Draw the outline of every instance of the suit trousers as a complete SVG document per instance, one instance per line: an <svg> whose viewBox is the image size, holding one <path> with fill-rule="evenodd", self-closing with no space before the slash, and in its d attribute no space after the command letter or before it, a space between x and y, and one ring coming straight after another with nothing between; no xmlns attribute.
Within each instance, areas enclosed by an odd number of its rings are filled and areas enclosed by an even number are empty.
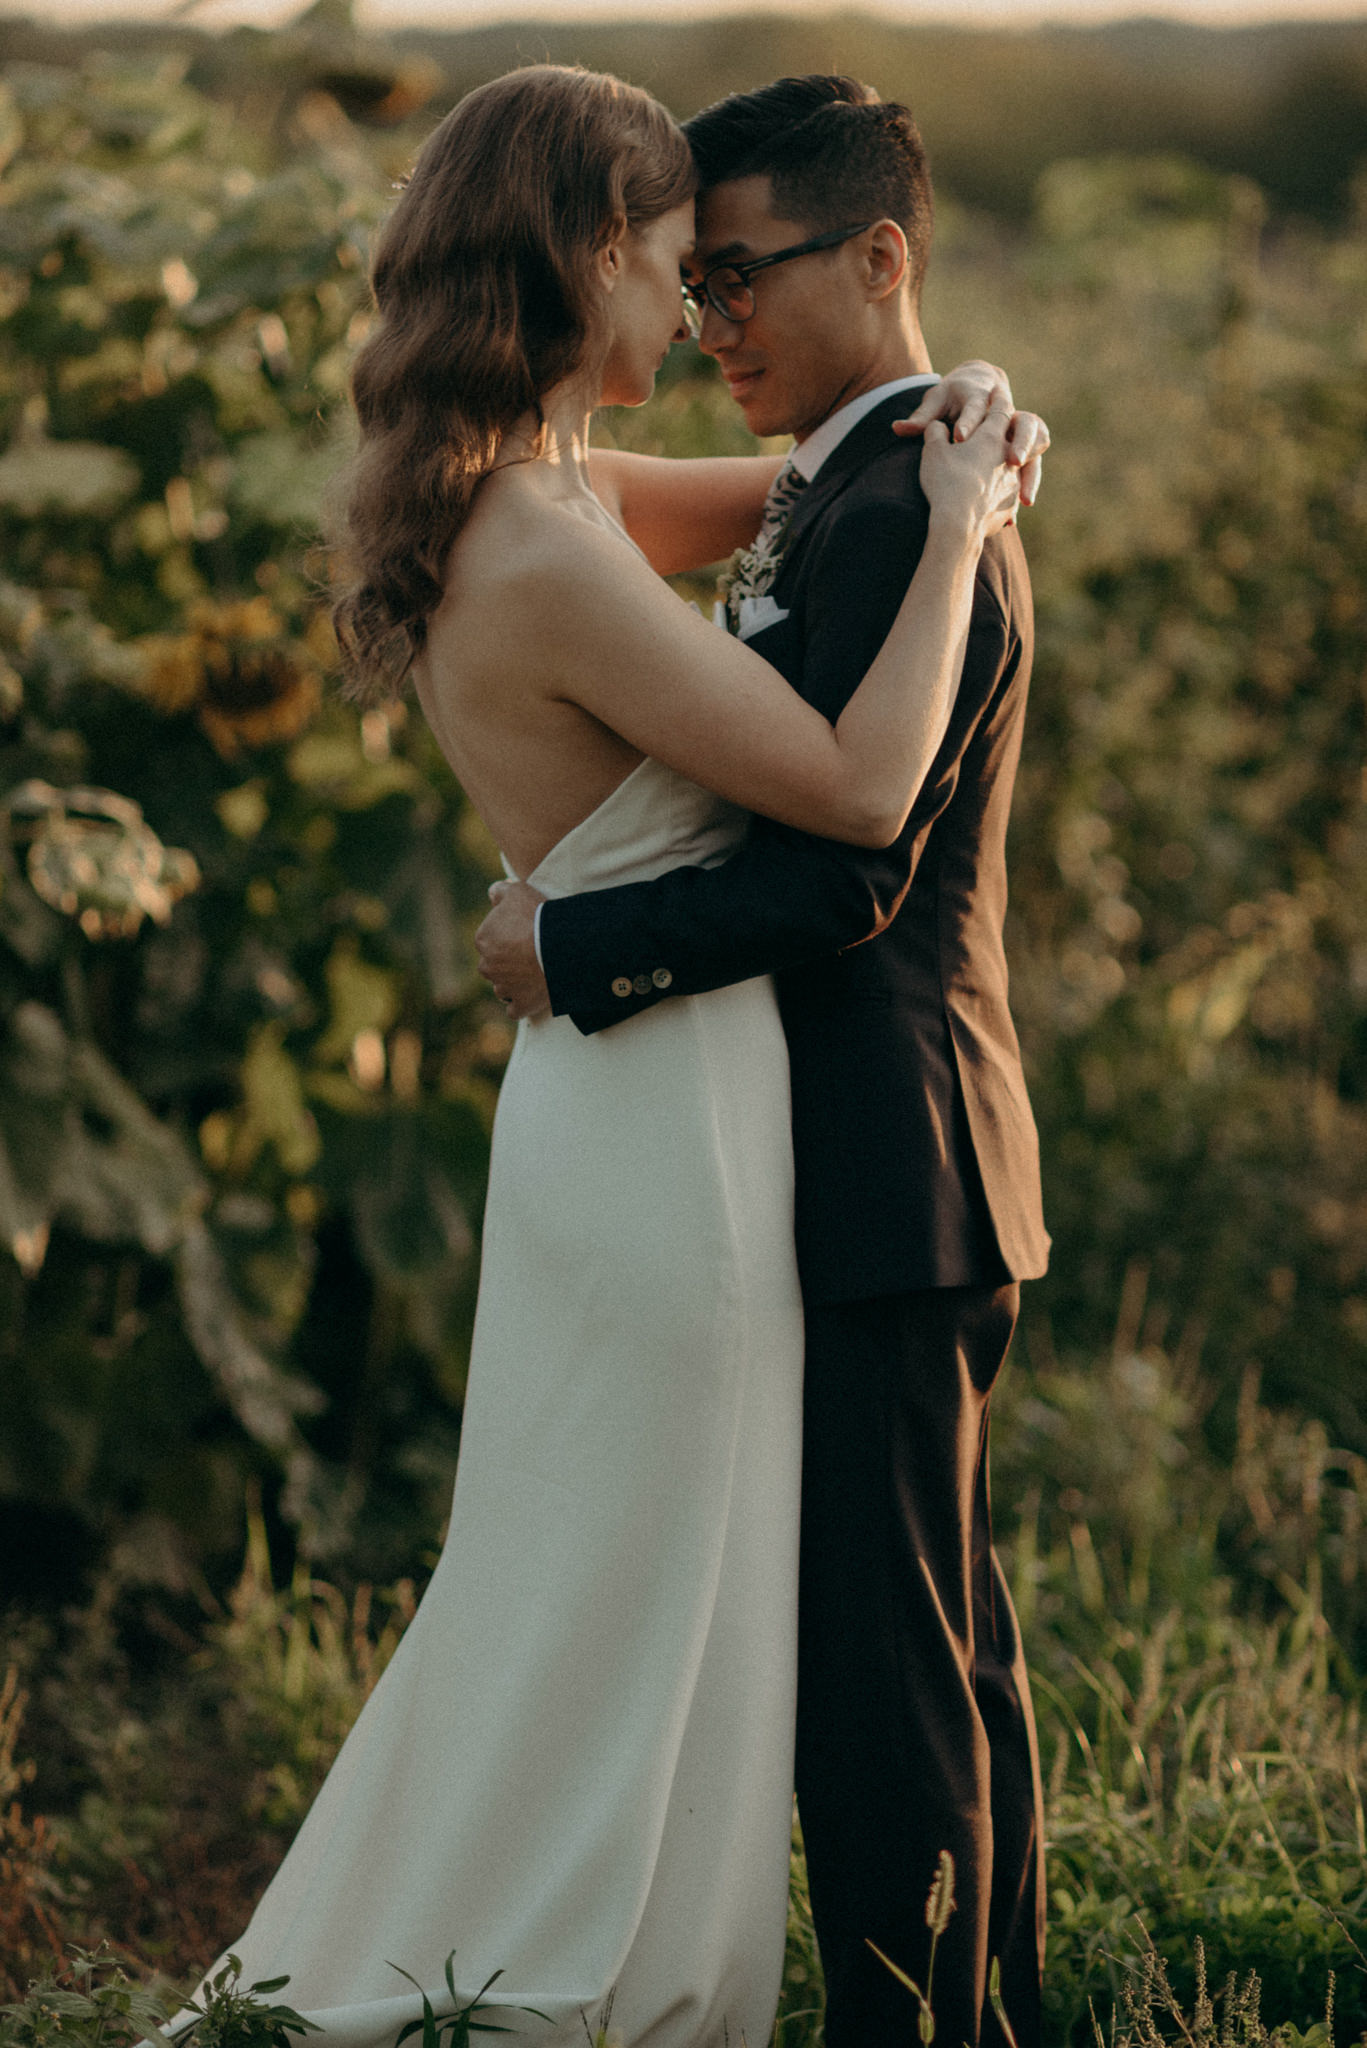
<svg viewBox="0 0 1367 2048"><path fill-rule="evenodd" d="M986 1997L990 1962L999 1958L1003 2004L1020 2048L1039 2048L1044 1903L1042 1798L1033 1714L1016 1618L991 1542L988 1464L988 1399L1016 1323L1019 1285L925 1289L868 1300L808 1308L799 1641L797 1786L815 1927L827 1984L826 2048L903 2048L916 2037L916 2003L866 1946L870 1938L925 1990L930 1937L924 1908L941 1849L954 1856L957 1907L937 1951L932 1995L936 2041L948 2048L1001 2048L1003 2037Z"/></svg>

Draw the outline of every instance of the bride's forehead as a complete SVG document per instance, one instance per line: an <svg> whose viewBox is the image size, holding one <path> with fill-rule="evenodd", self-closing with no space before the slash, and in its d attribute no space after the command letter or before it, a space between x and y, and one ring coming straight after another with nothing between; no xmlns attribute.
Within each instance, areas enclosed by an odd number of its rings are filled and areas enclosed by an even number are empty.
<svg viewBox="0 0 1367 2048"><path fill-rule="evenodd" d="M691 252L694 245L696 233L696 203L691 197L662 217L681 246Z"/></svg>
<svg viewBox="0 0 1367 2048"><path fill-rule="evenodd" d="M692 255L695 244L695 219L692 199L643 225L639 232L643 239L680 262L686 262Z"/></svg>

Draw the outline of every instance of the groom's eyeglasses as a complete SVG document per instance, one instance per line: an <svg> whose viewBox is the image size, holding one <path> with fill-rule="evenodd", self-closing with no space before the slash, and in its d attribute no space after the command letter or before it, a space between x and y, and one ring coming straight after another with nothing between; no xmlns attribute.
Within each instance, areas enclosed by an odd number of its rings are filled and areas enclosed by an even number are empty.
<svg viewBox="0 0 1367 2048"><path fill-rule="evenodd" d="M873 224L865 223L823 233L797 244L741 264L725 263L710 269L696 285L684 280L683 287L686 309L691 309L690 327L699 332L704 308L708 303L727 321L738 325L747 321L755 314L756 300L749 280L757 272L811 253L841 245Z"/></svg>

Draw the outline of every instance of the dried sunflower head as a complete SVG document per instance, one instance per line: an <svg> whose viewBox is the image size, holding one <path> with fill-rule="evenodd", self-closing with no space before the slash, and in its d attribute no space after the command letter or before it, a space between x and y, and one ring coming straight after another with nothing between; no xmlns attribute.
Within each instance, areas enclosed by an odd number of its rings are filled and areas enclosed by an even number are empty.
<svg viewBox="0 0 1367 2048"><path fill-rule="evenodd" d="M322 697L317 633L308 630L302 638L290 629L265 596L229 603L203 600L189 608L187 634L156 637L145 642L144 690L167 713L195 710L208 737L224 759L234 759L244 751L286 742L297 736L315 715Z"/></svg>
<svg viewBox="0 0 1367 2048"><path fill-rule="evenodd" d="M146 917L165 924L176 901L199 885L199 867L188 850L165 846L132 801L107 790L86 788L60 789L33 779L13 790L6 801L7 821L29 840L26 865L29 882L41 899L78 922L88 938L134 937Z"/></svg>

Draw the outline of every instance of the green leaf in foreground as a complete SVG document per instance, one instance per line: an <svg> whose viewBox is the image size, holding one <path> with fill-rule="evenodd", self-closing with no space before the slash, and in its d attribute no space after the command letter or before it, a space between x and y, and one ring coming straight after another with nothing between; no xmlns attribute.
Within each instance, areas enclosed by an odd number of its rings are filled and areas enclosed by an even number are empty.
<svg viewBox="0 0 1367 2048"><path fill-rule="evenodd" d="M460 2007L454 1979L454 1953L452 1949L446 1958L444 1973L450 1997L457 2010L439 2018L427 1994L417 1979L399 1965L388 1964L418 1989L422 2002L422 2017L406 2024L396 2037L394 2048L398 2048L415 2035L422 2034L422 2048L443 2048L442 2036L446 2037L444 2048L468 2048L471 2033L504 2033L511 2030L492 2021L476 2019L475 2014L494 2009L485 2004L485 1995L503 1973L501 1969L492 1973L470 2001ZM550 2023L548 2015L530 2006L512 2006L510 2010L522 2012Z"/></svg>
<svg viewBox="0 0 1367 2048"><path fill-rule="evenodd" d="M64 2048L120 2048L162 2028L168 2017L161 2002L149 1991L129 1979L107 1944L93 1950L71 1947L71 1962L56 1973L32 1983L24 2000L0 2006L0 2040L6 2048Z"/></svg>
<svg viewBox="0 0 1367 2048"><path fill-rule="evenodd" d="M185 2010L196 2015L189 2026L178 2030L176 2038L179 2043L194 2037L198 2048L292 2048L290 2036L323 2030L289 2006L266 2003L268 1996L288 1983L288 1977L260 1980L241 1990L240 1984L242 1964L237 1956L229 1954L217 1972L209 1979L201 2002L188 2000Z"/></svg>

